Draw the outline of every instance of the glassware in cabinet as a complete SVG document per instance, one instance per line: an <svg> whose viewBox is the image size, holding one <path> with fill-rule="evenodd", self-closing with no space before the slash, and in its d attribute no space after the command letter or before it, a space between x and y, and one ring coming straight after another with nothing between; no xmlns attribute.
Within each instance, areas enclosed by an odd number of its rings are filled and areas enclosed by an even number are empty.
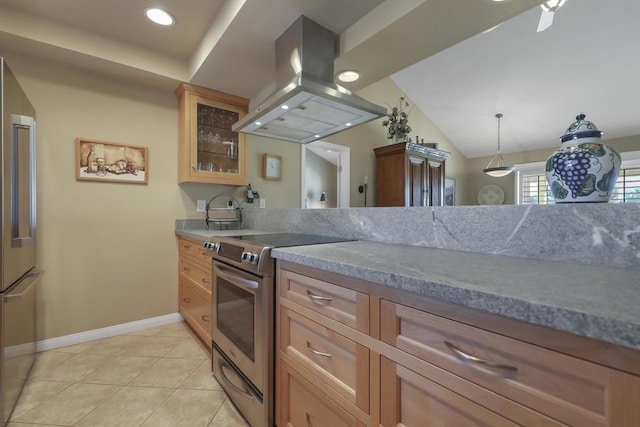
<svg viewBox="0 0 640 427"><path fill-rule="evenodd" d="M235 185L247 185L246 150L246 135L231 130L232 124L247 113L249 100L220 92L183 83L175 90L179 100L179 153L178 182L196 182Z"/></svg>

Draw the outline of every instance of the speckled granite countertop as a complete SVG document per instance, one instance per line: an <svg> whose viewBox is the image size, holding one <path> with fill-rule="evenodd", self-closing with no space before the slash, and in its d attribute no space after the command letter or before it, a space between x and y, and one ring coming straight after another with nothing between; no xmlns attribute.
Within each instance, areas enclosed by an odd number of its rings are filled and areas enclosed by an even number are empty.
<svg viewBox="0 0 640 427"><path fill-rule="evenodd" d="M177 229L174 234L203 241L209 241L211 237L216 236L228 236L245 235L266 234L275 233L273 232L248 229L224 230L217 230L213 229L209 230L203 229Z"/></svg>
<svg viewBox="0 0 640 427"><path fill-rule="evenodd" d="M520 320L640 350L640 276L638 270L557 262L402 245L362 241L273 249L271 254L276 258L365 280L382 285Z"/></svg>

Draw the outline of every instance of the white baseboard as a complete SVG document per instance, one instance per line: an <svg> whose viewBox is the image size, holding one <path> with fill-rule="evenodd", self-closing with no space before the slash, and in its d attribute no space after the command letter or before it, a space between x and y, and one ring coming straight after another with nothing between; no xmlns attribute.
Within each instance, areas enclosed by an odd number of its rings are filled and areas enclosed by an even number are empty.
<svg viewBox="0 0 640 427"><path fill-rule="evenodd" d="M40 352L91 341L129 333L135 332L145 329L180 322L185 319L177 312L170 314L112 326L73 334L40 341L37 342L37 352Z"/></svg>

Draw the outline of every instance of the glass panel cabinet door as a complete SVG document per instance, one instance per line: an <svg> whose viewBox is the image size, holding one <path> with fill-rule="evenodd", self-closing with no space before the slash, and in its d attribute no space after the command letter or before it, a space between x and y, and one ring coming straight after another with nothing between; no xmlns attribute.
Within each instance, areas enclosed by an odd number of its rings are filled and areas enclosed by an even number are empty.
<svg viewBox="0 0 640 427"><path fill-rule="evenodd" d="M245 99L203 88L183 84L176 91L179 98L179 182L198 182L237 185L247 185L246 154L246 135L231 131L232 125L247 112L248 101Z"/></svg>

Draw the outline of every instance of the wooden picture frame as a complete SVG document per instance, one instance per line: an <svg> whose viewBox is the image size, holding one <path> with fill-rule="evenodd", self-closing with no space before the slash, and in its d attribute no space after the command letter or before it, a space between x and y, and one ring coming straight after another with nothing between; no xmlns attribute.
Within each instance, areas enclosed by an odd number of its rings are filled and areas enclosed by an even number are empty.
<svg viewBox="0 0 640 427"><path fill-rule="evenodd" d="M75 167L77 180L86 181L97 181L119 183L147 184L149 175L148 162L148 147L128 145L84 138L76 138L76 158Z"/></svg>
<svg viewBox="0 0 640 427"><path fill-rule="evenodd" d="M282 157L274 154L265 153L263 155L263 159L262 178L268 180L281 180L282 164Z"/></svg>
<svg viewBox="0 0 640 427"><path fill-rule="evenodd" d="M443 199L444 203L444 206L455 206L455 178L445 177L444 184L444 195Z"/></svg>

